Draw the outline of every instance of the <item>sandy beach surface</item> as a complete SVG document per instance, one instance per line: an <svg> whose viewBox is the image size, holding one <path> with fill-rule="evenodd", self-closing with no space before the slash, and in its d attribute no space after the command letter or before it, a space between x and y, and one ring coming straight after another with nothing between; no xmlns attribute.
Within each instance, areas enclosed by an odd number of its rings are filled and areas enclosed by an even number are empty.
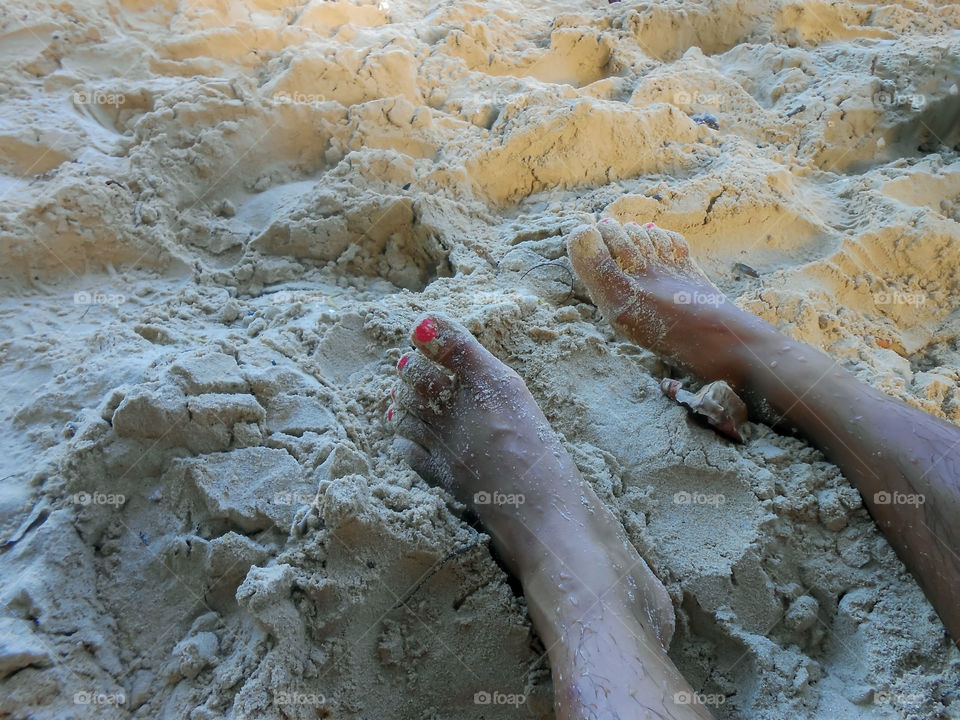
<svg viewBox="0 0 960 720"><path fill-rule="evenodd" d="M411 321L428 308L457 318L521 375L584 474L666 586L678 615L670 656L720 719L960 718L960 656L925 597L868 516L857 491L809 444L752 423L750 442L736 446L693 421L657 389L669 367L614 335L570 270L563 235L584 220L648 221L685 234L698 263L731 300L832 355L861 379L933 414L960 423L960 5L937 0L885 3L808 0L374 2L245 0L44 0L3 3L0 22L0 718L347 718L412 720L553 718L551 675L520 592L490 554L489 541L448 494L423 482L396 454L384 413Z"/></svg>

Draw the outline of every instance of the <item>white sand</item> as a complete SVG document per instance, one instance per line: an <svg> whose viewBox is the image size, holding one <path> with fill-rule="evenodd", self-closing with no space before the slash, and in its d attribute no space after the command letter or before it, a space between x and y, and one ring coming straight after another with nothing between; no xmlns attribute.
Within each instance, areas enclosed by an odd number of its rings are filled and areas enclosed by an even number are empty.
<svg viewBox="0 0 960 720"><path fill-rule="evenodd" d="M710 277L742 305L830 353L863 379L938 416L960 421L958 69L960 5L920 0L896 6L840 2L409 3L82 1L6 4L0 11L0 229L1 424L0 715L21 718L552 718L550 676L524 608L478 534L442 491L428 487L392 453L383 415L408 324L426 307L455 315L522 375L581 467L672 593L679 621L671 655L698 691L726 698L714 712L721 718L960 718L960 658L921 592L876 529L848 482L810 446L756 425L749 445L735 446L691 422L656 389L665 368L653 356L616 339L567 271L562 232L581 220L609 215L681 231ZM526 695L522 705L473 703L482 691ZM724 503L676 504L677 492L723 494ZM690 117L703 111L716 117L718 131Z"/></svg>

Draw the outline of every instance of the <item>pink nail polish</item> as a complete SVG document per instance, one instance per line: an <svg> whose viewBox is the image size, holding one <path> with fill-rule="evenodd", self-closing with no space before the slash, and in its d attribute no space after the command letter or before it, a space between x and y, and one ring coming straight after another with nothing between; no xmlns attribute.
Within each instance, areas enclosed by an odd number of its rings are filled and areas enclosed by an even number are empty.
<svg viewBox="0 0 960 720"><path fill-rule="evenodd" d="M437 336L438 332L437 328L432 319L427 318L414 330L414 338L419 342L426 343L432 340Z"/></svg>
<svg viewBox="0 0 960 720"><path fill-rule="evenodd" d="M611 222L612 218L611 218L608 217L601 220L601 223L607 223Z"/></svg>
<svg viewBox="0 0 960 720"><path fill-rule="evenodd" d="M388 421L392 421L394 413L394 409L390 408L387 412L387 417Z"/></svg>
<svg viewBox="0 0 960 720"><path fill-rule="evenodd" d="M400 359L397 366L398 371L403 369L409 361L410 357L409 355L403 355Z"/></svg>
<svg viewBox="0 0 960 720"><path fill-rule="evenodd" d="M654 228L656 223L650 222L645 225L645 228L650 229Z"/></svg>

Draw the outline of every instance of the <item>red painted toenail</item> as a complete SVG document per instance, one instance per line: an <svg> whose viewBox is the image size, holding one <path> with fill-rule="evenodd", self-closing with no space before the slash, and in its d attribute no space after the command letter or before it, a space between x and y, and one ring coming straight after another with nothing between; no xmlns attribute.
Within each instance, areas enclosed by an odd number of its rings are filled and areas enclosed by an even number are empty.
<svg viewBox="0 0 960 720"><path fill-rule="evenodd" d="M387 417L388 421L393 419L394 412L393 408L389 408L387 412Z"/></svg>
<svg viewBox="0 0 960 720"><path fill-rule="evenodd" d="M601 220L602 223L607 223L611 221L613 219L608 217Z"/></svg>
<svg viewBox="0 0 960 720"><path fill-rule="evenodd" d="M655 224L656 223L650 222L645 225L645 226L648 230L649 229L656 227Z"/></svg>
<svg viewBox="0 0 960 720"><path fill-rule="evenodd" d="M414 331L414 336L417 341L422 343L426 343L432 340L437 336L438 332L437 328L433 320L428 318L423 321Z"/></svg>
<svg viewBox="0 0 960 720"><path fill-rule="evenodd" d="M400 359L397 366L397 370L402 370L410 360L410 355L403 355Z"/></svg>

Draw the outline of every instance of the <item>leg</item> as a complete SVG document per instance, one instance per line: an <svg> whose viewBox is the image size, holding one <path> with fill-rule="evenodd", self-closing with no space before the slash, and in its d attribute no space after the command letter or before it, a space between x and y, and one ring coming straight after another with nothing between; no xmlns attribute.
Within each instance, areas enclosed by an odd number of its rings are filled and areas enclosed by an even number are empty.
<svg viewBox="0 0 960 720"><path fill-rule="evenodd" d="M869 511L906 566L915 576L956 643L960 641L960 528L955 520L960 514L960 428L898 401L862 383L820 351L781 335L773 326L727 301L691 260L683 237L655 227L604 221L596 228L580 227L568 238L568 251L573 264L606 319L626 337L662 355L679 366L707 380L724 379L742 394L754 413L807 436L859 490Z"/></svg>
<svg viewBox="0 0 960 720"><path fill-rule="evenodd" d="M396 405L390 412L411 464L424 478L440 484L475 510L511 572L521 580L535 627L548 650L553 675L557 716L563 720L648 717L667 718L710 718L703 706L683 701L692 691L665 653L673 631L673 609L666 591L627 539L622 528L584 480L518 375L488 352L464 328L443 317L432 315L418 323L411 338L417 350L401 359Z"/></svg>

